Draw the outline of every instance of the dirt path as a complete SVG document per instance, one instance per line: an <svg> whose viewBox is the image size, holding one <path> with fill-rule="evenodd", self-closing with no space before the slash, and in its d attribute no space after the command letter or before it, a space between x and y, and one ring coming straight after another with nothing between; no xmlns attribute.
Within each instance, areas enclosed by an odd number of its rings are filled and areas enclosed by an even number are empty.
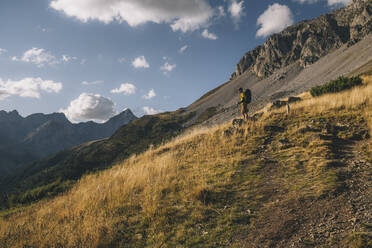
<svg viewBox="0 0 372 248"><path fill-rule="evenodd" d="M347 241L354 232L357 235L363 233L368 234L371 240L372 206L372 167L371 163L367 161L365 155L361 152L362 142L357 142L350 147L349 153L345 153L340 162L346 166L341 167L341 171L344 181L341 192L338 192L330 198L311 201L292 203L301 208L306 210L302 213L297 209L288 210L293 212L292 216L298 221L293 224L297 224L298 230L296 230L289 240L282 240L271 247L350 247Z"/></svg>
<svg viewBox="0 0 372 248"><path fill-rule="evenodd" d="M254 220L242 246L247 247L353 247L348 241L353 234L355 239L360 235L364 235L365 240L372 240L372 164L367 159L367 155L361 150L367 141L333 140L331 149L336 153L337 163L333 164L339 168L340 185L338 190L320 198L301 198L282 201L286 194L280 187L276 180L272 181L270 175L277 174L278 166L275 160L271 160L270 155L267 149L273 138L280 130L268 130L270 134L255 154L264 161L265 179L266 183L261 192L269 197L267 204L258 214L258 218Z"/></svg>

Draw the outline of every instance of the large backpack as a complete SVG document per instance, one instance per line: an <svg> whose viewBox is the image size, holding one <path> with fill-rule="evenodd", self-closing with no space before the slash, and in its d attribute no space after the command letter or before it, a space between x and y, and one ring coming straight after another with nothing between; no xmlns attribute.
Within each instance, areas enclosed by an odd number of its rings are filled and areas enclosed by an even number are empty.
<svg viewBox="0 0 372 248"><path fill-rule="evenodd" d="M244 93L245 97L245 103L249 104L250 102L251 104L252 96L251 91L250 89L246 89Z"/></svg>

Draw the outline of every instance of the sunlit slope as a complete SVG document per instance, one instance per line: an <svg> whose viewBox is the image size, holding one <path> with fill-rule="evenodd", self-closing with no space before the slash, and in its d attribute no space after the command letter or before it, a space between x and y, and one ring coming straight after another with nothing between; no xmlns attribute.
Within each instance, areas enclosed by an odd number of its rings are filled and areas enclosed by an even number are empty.
<svg viewBox="0 0 372 248"><path fill-rule="evenodd" d="M371 156L370 135L372 128L372 83L342 93L313 98L304 95L305 100L292 106L288 116L283 109L265 114L258 120L236 128L228 124L209 129L196 130L171 142L128 159L109 170L84 177L71 191L52 200L40 202L23 211L3 216L0 222L0 247L274 247L337 246L365 247L371 244L371 187ZM365 77L365 82L372 80Z"/></svg>

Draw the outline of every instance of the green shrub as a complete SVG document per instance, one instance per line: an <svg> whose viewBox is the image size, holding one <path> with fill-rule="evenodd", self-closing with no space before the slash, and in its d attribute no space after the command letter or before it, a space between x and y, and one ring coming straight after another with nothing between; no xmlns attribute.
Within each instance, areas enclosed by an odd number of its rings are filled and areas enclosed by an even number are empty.
<svg viewBox="0 0 372 248"><path fill-rule="evenodd" d="M324 85L320 86L313 87L310 91L311 95L314 97L329 93L333 93L338 92L355 87L355 86L360 85L362 84L362 80L359 76L357 77L353 77L349 78L341 76L337 79L331 81Z"/></svg>

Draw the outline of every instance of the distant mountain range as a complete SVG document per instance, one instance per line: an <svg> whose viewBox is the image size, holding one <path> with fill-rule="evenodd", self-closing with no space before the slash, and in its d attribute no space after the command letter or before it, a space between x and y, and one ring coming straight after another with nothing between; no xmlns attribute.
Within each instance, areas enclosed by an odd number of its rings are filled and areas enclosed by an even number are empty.
<svg viewBox="0 0 372 248"><path fill-rule="evenodd" d="M183 129L183 124L190 119L191 115L182 116L183 109L178 111L144 116L120 127L110 138L92 141L61 151L56 154L21 167L22 169L16 171L6 178L0 181L0 209L8 204L8 197L10 193L13 194L11 201L16 204L24 204L39 200L47 196L51 197L70 188L84 174L106 169L134 154L138 154L146 150L150 146L155 146L166 141L180 133Z"/></svg>
<svg viewBox="0 0 372 248"><path fill-rule="evenodd" d="M63 113L43 114L33 114L24 118L15 110L10 112L0 111L0 178L8 175L21 166L46 157L59 151L90 141L109 137L120 127L138 118L128 109L113 117L106 122L101 124L90 121L89 122L74 124L69 121Z"/></svg>

